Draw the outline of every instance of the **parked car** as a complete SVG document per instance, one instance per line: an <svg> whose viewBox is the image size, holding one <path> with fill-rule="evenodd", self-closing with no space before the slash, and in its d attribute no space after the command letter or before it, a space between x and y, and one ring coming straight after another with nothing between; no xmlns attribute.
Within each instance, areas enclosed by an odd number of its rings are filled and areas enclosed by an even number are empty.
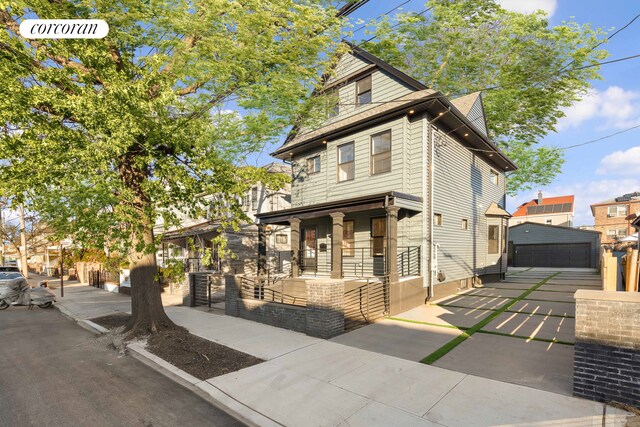
<svg viewBox="0 0 640 427"><path fill-rule="evenodd" d="M16 266L0 266L0 272L16 272L20 273L20 269Z"/></svg>

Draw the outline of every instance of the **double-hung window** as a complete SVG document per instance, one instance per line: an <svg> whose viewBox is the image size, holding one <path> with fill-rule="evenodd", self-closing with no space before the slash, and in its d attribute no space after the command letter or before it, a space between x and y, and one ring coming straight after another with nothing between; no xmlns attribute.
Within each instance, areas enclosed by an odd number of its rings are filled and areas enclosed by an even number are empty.
<svg viewBox="0 0 640 427"><path fill-rule="evenodd" d="M310 174L316 173L320 172L321 169L320 156L313 156L315 157L308 158L307 161L307 173Z"/></svg>
<svg viewBox="0 0 640 427"><path fill-rule="evenodd" d="M377 217L375 218L371 218L371 256L385 256L386 242L386 217Z"/></svg>
<svg viewBox="0 0 640 427"><path fill-rule="evenodd" d="M614 205L612 206L608 206L608 217L625 217L629 214L628 213L627 205Z"/></svg>
<svg viewBox="0 0 640 427"><path fill-rule="evenodd" d="M499 225L488 225L488 254L495 254L499 253Z"/></svg>
<svg viewBox="0 0 640 427"><path fill-rule="evenodd" d="M338 174L337 178L338 182L353 180L355 176L355 163L354 142L349 143L338 146Z"/></svg>
<svg viewBox="0 0 640 427"><path fill-rule="evenodd" d="M355 234L354 235L355 229L355 220L344 220L343 223L343 253L342 251L344 257L351 257L355 256L355 244L354 240Z"/></svg>
<svg viewBox="0 0 640 427"><path fill-rule="evenodd" d="M391 132L390 130L371 136L371 174L377 174L391 171Z"/></svg>
<svg viewBox="0 0 640 427"><path fill-rule="evenodd" d="M356 82L356 106L359 106L371 103L372 101L372 79L371 75L357 81Z"/></svg>

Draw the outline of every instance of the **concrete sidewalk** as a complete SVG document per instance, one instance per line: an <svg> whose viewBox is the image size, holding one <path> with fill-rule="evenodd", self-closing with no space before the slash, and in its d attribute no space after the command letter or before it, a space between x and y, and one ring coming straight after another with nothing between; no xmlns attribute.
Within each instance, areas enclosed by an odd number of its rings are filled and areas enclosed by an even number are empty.
<svg viewBox="0 0 640 427"><path fill-rule="evenodd" d="M246 419L255 420L259 424L342 426L485 426L508 425L567 426L624 426L630 414L602 404L517 385L482 378L360 349L241 319L183 307L167 307L166 311L172 320L196 335L266 360L262 364L201 382L199 388L208 391L211 396L229 400L246 413ZM84 319L120 311L128 311L129 297L104 292L85 286L65 286L65 298L58 303L59 308L76 319Z"/></svg>

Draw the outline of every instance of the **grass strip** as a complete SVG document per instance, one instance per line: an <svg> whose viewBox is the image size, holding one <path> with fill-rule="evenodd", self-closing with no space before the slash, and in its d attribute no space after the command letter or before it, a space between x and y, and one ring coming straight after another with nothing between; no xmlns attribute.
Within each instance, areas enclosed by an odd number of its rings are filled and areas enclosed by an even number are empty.
<svg viewBox="0 0 640 427"><path fill-rule="evenodd" d="M481 330L477 332L479 333L502 336L527 340L537 341L550 343L554 343L574 346L575 344L574 342L570 342L561 340L526 336L520 335L514 335L506 333L491 331Z"/></svg>
<svg viewBox="0 0 640 427"><path fill-rule="evenodd" d="M475 333L494 320L494 319L541 286L549 280L559 274L561 272L556 272L534 285L519 296L506 303L497 310L476 324L466 330L460 335L449 342L434 352L422 359L420 363L432 364L448 353Z"/></svg>
<svg viewBox="0 0 640 427"><path fill-rule="evenodd" d="M468 329L466 327L451 325L446 325L427 322L401 318L395 317L387 317L387 319L393 320L410 323L426 325L431 326L440 327L458 330L464 330Z"/></svg>

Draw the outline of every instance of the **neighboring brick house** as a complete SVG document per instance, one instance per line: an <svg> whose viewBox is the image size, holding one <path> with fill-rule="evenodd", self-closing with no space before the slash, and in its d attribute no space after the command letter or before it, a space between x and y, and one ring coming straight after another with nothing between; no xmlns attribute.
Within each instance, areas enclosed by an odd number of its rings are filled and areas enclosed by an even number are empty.
<svg viewBox="0 0 640 427"><path fill-rule="evenodd" d="M426 298L442 296L470 286L476 276L499 279L506 271L507 222L510 215L506 211L506 172L517 168L488 138L481 94L475 93L451 100L356 46L350 45L352 52L343 56L338 63L335 74L326 82L323 91L336 94L339 102L330 111L325 122L314 129L294 130L272 156L292 163L292 208L258 216L261 226L276 225L291 226L292 275L306 277L322 276L336 278L384 277L390 284L393 313L399 307L406 309L424 303ZM399 304L394 307L395 295L400 295Z"/></svg>
<svg viewBox="0 0 640 427"><path fill-rule="evenodd" d="M612 244L621 239L635 232L631 224L630 216L640 211L640 192L633 192L608 200L597 203L591 205L591 210L595 220L595 230L602 232L601 242L604 244Z"/></svg>
<svg viewBox="0 0 640 427"><path fill-rule="evenodd" d="M219 223L205 218L193 218L183 214L181 226L163 230L162 221L156 224L156 235L162 234L162 246L157 256L159 265L163 266L170 260L183 260L188 271L214 270L232 274L249 273L255 274L257 266L255 253L258 242L257 227L255 220L257 214L270 212L289 208L291 203L291 186L287 183L283 189L272 190L258 183L241 198L243 210L252 221L241 225L240 230L222 229ZM272 226L267 230L267 239L270 246L281 251L288 249L290 245L289 228L284 226ZM227 247L235 256L223 258L219 257L217 249L211 240L223 232ZM263 166L268 172L290 174L292 169L286 164L274 162ZM207 248L212 251L213 256L211 265L201 265L202 251ZM288 263L290 259L278 260L283 263Z"/></svg>
<svg viewBox="0 0 640 427"><path fill-rule="evenodd" d="M510 220L510 226L521 224L527 222L568 227L573 227L574 209L574 195L543 198L543 194L540 190L538 194L538 198L520 205Z"/></svg>

